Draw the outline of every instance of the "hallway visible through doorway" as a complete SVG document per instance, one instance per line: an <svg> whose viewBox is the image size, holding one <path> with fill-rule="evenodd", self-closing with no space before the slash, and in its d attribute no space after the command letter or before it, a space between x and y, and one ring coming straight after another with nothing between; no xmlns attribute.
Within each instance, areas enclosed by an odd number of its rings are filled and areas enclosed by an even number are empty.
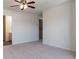
<svg viewBox="0 0 79 59"><path fill-rule="evenodd" d="M12 43L12 36L11 25L12 17L10 16L5 16L4 14L3 19L3 43L4 47L6 45L11 45Z"/></svg>

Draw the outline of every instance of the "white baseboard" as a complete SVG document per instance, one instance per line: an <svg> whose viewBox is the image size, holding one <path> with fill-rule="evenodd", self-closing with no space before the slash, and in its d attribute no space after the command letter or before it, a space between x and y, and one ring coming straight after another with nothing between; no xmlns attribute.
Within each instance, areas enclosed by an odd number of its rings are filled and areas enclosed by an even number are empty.
<svg viewBox="0 0 79 59"><path fill-rule="evenodd" d="M73 52L75 52L77 51L69 48L59 47L49 44L45 43L42 44L47 45L53 47L54 47L65 50Z"/></svg>
<svg viewBox="0 0 79 59"><path fill-rule="evenodd" d="M32 41L28 41L18 42L12 42L12 45L20 44L25 43L34 42L35 41L39 41L37 40L30 40Z"/></svg>

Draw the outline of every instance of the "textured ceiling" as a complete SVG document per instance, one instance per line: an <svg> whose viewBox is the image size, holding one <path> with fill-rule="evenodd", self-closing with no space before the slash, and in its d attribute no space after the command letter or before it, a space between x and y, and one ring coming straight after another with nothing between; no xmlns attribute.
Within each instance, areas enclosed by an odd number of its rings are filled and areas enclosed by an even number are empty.
<svg viewBox="0 0 79 59"><path fill-rule="evenodd" d="M34 9L28 8L22 11L25 12L28 13L26 12L33 13L41 14L41 12L45 9L52 7L53 7L60 4L71 0L32 0L32 1L33 1L37 2L33 5L37 8ZM3 0L3 8L6 9L17 11L21 11L19 8L20 7L13 7L13 8L9 6L11 6L17 4L14 0ZM28 0L26 1L31 1L31 0Z"/></svg>

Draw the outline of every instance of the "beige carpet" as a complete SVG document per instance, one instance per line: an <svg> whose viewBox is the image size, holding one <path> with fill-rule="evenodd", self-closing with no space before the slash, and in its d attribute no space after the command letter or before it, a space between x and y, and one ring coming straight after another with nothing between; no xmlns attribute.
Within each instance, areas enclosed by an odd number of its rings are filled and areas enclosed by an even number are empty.
<svg viewBox="0 0 79 59"><path fill-rule="evenodd" d="M71 52L61 49L57 48L44 45L41 44L41 42L33 42L29 43L25 43L12 46L4 46L3 51L3 59L75 59L74 54Z"/></svg>

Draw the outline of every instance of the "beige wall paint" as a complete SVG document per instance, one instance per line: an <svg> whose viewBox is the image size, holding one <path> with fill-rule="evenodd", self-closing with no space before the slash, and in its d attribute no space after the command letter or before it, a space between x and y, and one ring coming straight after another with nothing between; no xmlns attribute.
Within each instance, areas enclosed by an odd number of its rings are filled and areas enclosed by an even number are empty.
<svg viewBox="0 0 79 59"><path fill-rule="evenodd" d="M75 23L76 25L75 11L75 2L73 1L69 2L68 2L57 6L53 8L52 6L50 9L46 10L43 11L43 43L49 45L57 47L66 49L74 51L76 51L76 27Z"/></svg>
<svg viewBox="0 0 79 59"><path fill-rule="evenodd" d="M16 11L18 12L10 10L9 10L3 10L3 14L5 15L9 15L12 16L12 45L18 44L26 42L30 42L39 40L39 35L38 32L39 34L38 28L39 22L38 24L39 15L31 13L23 13L22 11L20 12Z"/></svg>
<svg viewBox="0 0 79 59"><path fill-rule="evenodd" d="M11 31L11 19L12 21L11 16L5 16L5 28L6 26L5 30L6 34L5 32L6 37L5 35L6 38L5 41L9 41L11 39L9 39Z"/></svg>

